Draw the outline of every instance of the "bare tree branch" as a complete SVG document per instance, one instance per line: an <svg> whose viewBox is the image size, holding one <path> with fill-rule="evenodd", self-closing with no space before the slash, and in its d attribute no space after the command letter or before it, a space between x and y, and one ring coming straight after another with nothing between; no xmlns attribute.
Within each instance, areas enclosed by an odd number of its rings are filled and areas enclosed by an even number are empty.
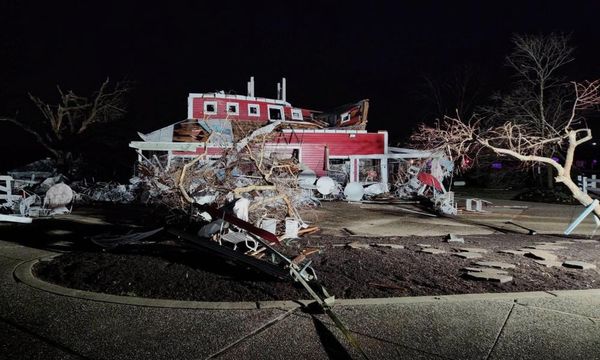
<svg viewBox="0 0 600 360"><path fill-rule="evenodd" d="M572 128L573 122L580 111L589 109L600 105L600 79L592 82L574 83L576 97L572 101L573 105L572 110L567 119L561 119L562 129L552 128L552 132L546 132L546 136L541 136L536 128L524 123L506 122L500 126L489 128L481 128L481 122L475 121L464 122L458 117L446 117L442 123L437 123L433 128L422 124L412 138L413 142L423 148L438 150L444 150L455 158L462 158L472 156L483 149L488 149L499 155L506 155L518 160L527 166L531 166L535 164L546 164L552 167L556 173L555 181L562 183L570 190L574 198L586 206L592 203L592 199L585 193L581 191L571 177L571 170L573 165L576 147L592 139L592 133L588 127ZM564 149L566 146L564 166L548 155L547 148ZM600 217L600 205L594 211Z"/></svg>

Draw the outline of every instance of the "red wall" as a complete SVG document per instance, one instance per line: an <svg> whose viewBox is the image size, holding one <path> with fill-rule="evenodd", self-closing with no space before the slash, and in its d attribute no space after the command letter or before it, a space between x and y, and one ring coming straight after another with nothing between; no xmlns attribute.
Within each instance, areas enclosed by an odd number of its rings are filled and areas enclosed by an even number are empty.
<svg viewBox="0 0 600 360"><path fill-rule="evenodd" d="M204 101L217 102L217 114L209 115L205 116L209 118L222 119L228 118L234 120L252 120L269 121L268 114L268 105L274 105L283 106L284 110L284 115L286 119L291 120L291 111L292 107L269 102L248 100L234 99L210 98L192 98L192 118L197 119L201 119L205 118L204 109ZM228 115L226 109L227 103L239 103L239 115ZM260 111L260 116L250 116L248 113L248 104L255 104L259 105ZM310 115L309 110L302 110L304 118Z"/></svg>
<svg viewBox="0 0 600 360"><path fill-rule="evenodd" d="M281 144L299 144L301 148L301 161L308 166L320 176L325 175L324 167L325 157L325 145L329 150L329 156L371 155L374 154L385 154L385 133L358 133L354 134L342 133L282 133L275 142Z"/></svg>
<svg viewBox="0 0 600 360"><path fill-rule="evenodd" d="M385 154L385 133L358 133L354 134L342 133L308 133L295 132L291 133L281 133L274 143L284 145L293 145L297 144L301 149L301 158L302 162L312 169L319 176L327 175L324 169L325 161L325 147L327 146L329 150L329 156L371 155L376 154ZM174 152L174 154L181 155L193 155L203 153L204 147L199 147L196 152ZM224 150L220 148L208 148L208 155L220 155Z"/></svg>

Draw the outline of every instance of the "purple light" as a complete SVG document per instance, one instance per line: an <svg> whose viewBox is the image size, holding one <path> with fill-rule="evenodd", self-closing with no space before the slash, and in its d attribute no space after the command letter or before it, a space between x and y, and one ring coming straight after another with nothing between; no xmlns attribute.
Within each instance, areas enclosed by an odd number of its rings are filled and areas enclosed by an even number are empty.
<svg viewBox="0 0 600 360"><path fill-rule="evenodd" d="M552 160L556 161L554 162L559 162L559 158L557 157L552 157Z"/></svg>
<svg viewBox="0 0 600 360"><path fill-rule="evenodd" d="M593 161L592 159L592 164L595 164L593 165L597 164L597 160L595 158Z"/></svg>
<svg viewBox="0 0 600 360"><path fill-rule="evenodd" d="M500 162L494 162L491 164L491 168L494 169L502 169L502 163Z"/></svg>

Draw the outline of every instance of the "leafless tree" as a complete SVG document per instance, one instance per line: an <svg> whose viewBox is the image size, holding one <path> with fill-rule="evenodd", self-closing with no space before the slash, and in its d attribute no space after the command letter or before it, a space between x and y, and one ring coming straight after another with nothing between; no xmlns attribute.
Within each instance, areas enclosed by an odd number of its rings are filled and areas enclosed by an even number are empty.
<svg viewBox="0 0 600 360"><path fill-rule="evenodd" d="M600 104L600 79L592 82L578 83L571 83L574 94L570 111L567 116L559 121L560 127L556 127L548 124L544 136L540 135L539 130L530 124L507 122L500 126L483 128L481 121L473 120L469 122L464 122L458 117L447 117L433 127L422 125L412 136L413 142L425 148L445 150L455 158L471 156L483 150L490 150L499 156L508 156L520 161L527 166L532 166L536 164L546 164L556 172L555 181L564 184L571 192L573 197L581 203L586 206L592 203L592 198L581 190L573 180L571 176L571 171L577 146L592 139L591 131L580 119L582 112L595 108ZM553 148L564 153L564 165L547 155L547 148ZM600 216L600 205L594 209L596 215Z"/></svg>
<svg viewBox="0 0 600 360"><path fill-rule="evenodd" d="M482 107L481 112L486 118L486 122L495 125L501 124L509 118L512 123L526 126L530 133L536 133L539 137L555 136L554 129L564 129L567 115L571 108L573 96L571 89L561 76L560 72L564 66L574 60L572 56L573 48L569 46L570 36L561 34L552 34L548 35L514 35L513 40L514 48L512 52L506 59L507 64L515 73L516 82L512 90L506 94L495 94L492 98L493 105ZM556 151L556 147L548 146L544 148L545 156L551 156ZM552 170L548 166L548 180L547 185L552 186Z"/></svg>
<svg viewBox="0 0 600 360"><path fill-rule="evenodd" d="M126 83L118 82L112 86L107 78L95 93L90 98L77 95L72 91L63 92L59 86L58 91L60 95L60 102L56 105L47 103L37 97L30 94L30 98L42 114L42 118L36 121L26 121L21 119L8 117L0 118L0 121L5 121L13 123L34 136L37 141L54 156L59 164L64 165L74 149L70 148L75 141L95 126L119 120L125 115L125 94L130 90Z"/></svg>
<svg viewBox="0 0 600 360"><path fill-rule="evenodd" d="M482 95L481 82L478 71L472 66L465 66L448 76L438 79L431 76L424 76L416 97L425 105L426 112L424 116L431 116L435 118L443 118L444 115L457 111L462 118L468 118L473 114L477 105L481 100Z"/></svg>

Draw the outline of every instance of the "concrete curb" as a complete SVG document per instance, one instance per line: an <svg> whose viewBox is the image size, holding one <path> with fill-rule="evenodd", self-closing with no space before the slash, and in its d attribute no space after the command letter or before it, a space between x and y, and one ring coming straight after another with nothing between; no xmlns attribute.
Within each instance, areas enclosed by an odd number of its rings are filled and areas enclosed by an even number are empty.
<svg viewBox="0 0 600 360"><path fill-rule="evenodd" d="M105 294L68 288L43 281L33 276L32 267L40 261L49 260L58 255L51 256L24 262L16 266L13 273L16 279L32 288L63 296L94 301L126 305L182 309L235 310L270 309L293 309L309 305L313 300L238 302L207 302L155 299ZM339 299L335 300L335 306L360 306L431 303L448 303L466 301L507 301L514 302L520 299L593 296L600 296L600 289L587 289L585 290L569 290L499 293L468 294L452 295L405 297L379 298L349 299Z"/></svg>

